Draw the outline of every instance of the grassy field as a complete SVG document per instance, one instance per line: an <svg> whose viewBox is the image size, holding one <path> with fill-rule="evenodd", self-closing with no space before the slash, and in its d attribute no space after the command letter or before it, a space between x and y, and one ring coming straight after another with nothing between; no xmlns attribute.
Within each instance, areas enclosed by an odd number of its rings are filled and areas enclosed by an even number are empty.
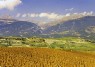
<svg viewBox="0 0 95 67"><path fill-rule="evenodd" d="M54 39L54 38L49 39L45 39L45 40L49 45L50 48L60 49L67 50L82 51L95 51L95 43L93 43L84 39L80 38L72 37L67 37L63 38L58 38Z"/></svg>
<svg viewBox="0 0 95 67"><path fill-rule="evenodd" d="M19 47L11 47L13 48L9 47L1 47L0 50L0 66L3 67L95 67L95 55L93 55L85 53L78 52L72 51L59 50L46 48L35 48Z"/></svg>
<svg viewBox="0 0 95 67"><path fill-rule="evenodd" d="M64 50L69 50L73 51L71 50L76 51L95 51L95 43L89 40L84 39L79 37L71 37L57 38L39 38L35 37L27 38L13 37L9 38L11 37L7 37L5 38L4 36L3 40L1 37L0 42L0 46L3 47L32 47L47 48L59 49Z"/></svg>

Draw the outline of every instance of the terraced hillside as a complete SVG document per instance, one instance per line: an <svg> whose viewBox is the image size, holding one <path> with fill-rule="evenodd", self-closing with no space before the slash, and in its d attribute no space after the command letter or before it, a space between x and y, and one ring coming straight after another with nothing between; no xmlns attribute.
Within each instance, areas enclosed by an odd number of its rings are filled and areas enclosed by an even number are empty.
<svg viewBox="0 0 95 67"><path fill-rule="evenodd" d="M95 67L95 59L94 55L92 55L84 53L75 52L69 51L64 51L52 49L40 48L26 48L22 47L24 48L19 48L15 47L9 48L2 47L1 49L0 47L0 66L3 67Z"/></svg>

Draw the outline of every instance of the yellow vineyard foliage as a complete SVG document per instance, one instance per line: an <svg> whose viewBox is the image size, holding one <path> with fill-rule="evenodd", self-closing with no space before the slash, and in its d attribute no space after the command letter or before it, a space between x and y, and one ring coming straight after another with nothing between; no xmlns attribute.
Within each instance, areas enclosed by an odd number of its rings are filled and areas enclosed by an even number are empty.
<svg viewBox="0 0 95 67"><path fill-rule="evenodd" d="M95 67L95 59L94 55L92 55L84 53L76 52L68 51L64 51L52 49L42 48L34 48L14 47L10 48L2 47L0 49L0 67Z"/></svg>

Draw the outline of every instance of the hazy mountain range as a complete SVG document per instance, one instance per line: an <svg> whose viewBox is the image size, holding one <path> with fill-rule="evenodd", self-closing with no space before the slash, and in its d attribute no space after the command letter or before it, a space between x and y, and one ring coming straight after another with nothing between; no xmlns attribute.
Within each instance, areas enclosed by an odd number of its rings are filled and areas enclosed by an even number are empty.
<svg viewBox="0 0 95 67"><path fill-rule="evenodd" d="M0 19L0 36L23 36L21 37L27 36L31 36L41 34L42 31L39 26L33 23L25 21L20 21L12 19Z"/></svg>
<svg viewBox="0 0 95 67"><path fill-rule="evenodd" d="M31 22L25 21L21 21L10 18L8 18L6 19L7 18L2 19L4 18L0 18L0 36L20 36L25 37L30 36L34 36L38 35L37 36L41 35L48 36L46 35L53 37L60 36L58 37L71 36L76 36L89 37L93 37L95 34L95 16L84 16L82 17L80 16L76 18L75 19L74 15L72 20L70 17L66 17L64 22L64 19L59 21L56 21L54 25L54 22L50 24L46 25L48 26L43 29L42 30L40 25L39 27L37 24ZM47 26L45 25L47 24L43 25L43 26ZM54 36L55 35L57 36Z"/></svg>
<svg viewBox="0 0 95 67"><path fill-rule="evenodd" d="M43 33L50 34L54 35L54 34L66 36L82 36L89 37L93 35L94 37L95 33L95 16L86 16L84 17L72 20L66 21L67 22L62 22L56 25L49 27L43 31L45 32Z"/></svg>

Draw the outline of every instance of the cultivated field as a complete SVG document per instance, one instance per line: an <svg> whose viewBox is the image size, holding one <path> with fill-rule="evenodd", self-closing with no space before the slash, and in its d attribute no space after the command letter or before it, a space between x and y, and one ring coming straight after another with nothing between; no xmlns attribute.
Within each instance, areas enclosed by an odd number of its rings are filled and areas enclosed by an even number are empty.
<svg viewBox="0 0 95 67"><path fill-rule="evenodd" d="M81 51L91 51L92 52L93 51L94 53L95 49L95 41L85 39L77 37L71 37L57 38L40 38L34 37L28 38L14 37L1 37L0 40L0 47L34 47L38 48L36 47L41 48L50 48L57 49L66 50Z"/></svg>
<svg viewBox="0 0 95 67"><path fill-rule="evenodd" d="M13 48L9 47L0 47L0 67L95 67L95 59L94 55L92 55L84 53L69 51L62 50L61 52L61 50L42 48L34 48L18 47L11 47Z"/></svg>

